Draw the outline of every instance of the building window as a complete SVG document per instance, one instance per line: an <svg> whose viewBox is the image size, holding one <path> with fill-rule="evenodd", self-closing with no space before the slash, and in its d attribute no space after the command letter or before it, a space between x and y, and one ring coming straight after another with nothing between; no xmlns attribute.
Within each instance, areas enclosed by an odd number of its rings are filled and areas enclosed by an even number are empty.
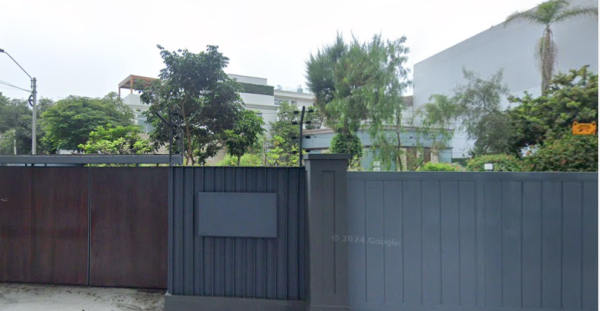
<svg viewBox="0 0 600 311"><path fill-rule="evenodd" d="M274 103L275 105L279 106L283 101L284 100L276 99L275 98Z"/></svg>
<svg viewBox="0 0 600 311"><path fill-rule="evenodd" d="M138 124L141 128L143 132L147 133L151 132L154 128L151 124L147 123L147 121L146 116L142 115L139 115L137 118L137 126Z"/></svg>
<svg viewBox="0 0 600 311"><path fill-rule="evenodd" d="M292 106L293 105L297 105L297 101L291 101Z"/></svg>

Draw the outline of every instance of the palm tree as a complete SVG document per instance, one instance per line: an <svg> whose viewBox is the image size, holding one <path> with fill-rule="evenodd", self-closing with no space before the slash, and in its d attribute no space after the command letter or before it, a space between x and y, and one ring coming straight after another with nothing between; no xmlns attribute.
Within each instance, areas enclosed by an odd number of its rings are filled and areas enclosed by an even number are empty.
<svg viewBox="0 0 600 311"><path fill-rule="evenodd" d="M536 8L528 11L516 12L507 17L504 26L515 20L521 20L532 23L545 26L543 36L539 39L536 49L536 57L538 58L540 69L542 76L542 91L546 90L549 86L553 73L557 49L552 37L552 31L550 27L554 24L577 16L590 15L598 16L598 7L569 7L569 2L566 0L551 0L542 3Z"/></svg>

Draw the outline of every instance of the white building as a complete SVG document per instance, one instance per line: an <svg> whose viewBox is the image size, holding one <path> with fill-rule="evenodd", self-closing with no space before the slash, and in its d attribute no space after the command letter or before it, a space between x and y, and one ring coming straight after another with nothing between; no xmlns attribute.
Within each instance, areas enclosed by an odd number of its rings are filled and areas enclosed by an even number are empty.
<svg viewBox="0 0 600 311"><path fill-rule="evenodd" d="M277 121L277 110L281 102L286 101L301 108L302 106L309 107L314 105L314 95L301 87L294 89L288 88L284 88L278 85L276 88L267 84L267 78L262 78L232 74L228 74L230 78L234 79L241 84L244 90L240 94L241 98L245 105L246 109L254 110L262 117L265 122L265 128L268 134L270 127L270 123ZM135 81L141 80L148 83L157 79L133 75L130 75L119 84L119 94L121 97L121 89L129 89L130 93L123 97L123 102L134 110L136 117L136 124L142 126L147 132L151 130L151 126L146 123L145 116L141 113L148 110L148 105L141 103L139 94L134 94L131 86L135 84Z"/></svg>
<svg viewBox="0 0 600 311"><path fill-rule="evenodd" d="M303 107L312 107L314 104L314 94L310 93L308 90L299 86L295 89L291 88L285 88L280 85L277 85L274 90L275 101L275 105L280 105L281 102L285 101L293 105L295 105L300 109Z"/></svg>
<svg viewBox="0 0 600 311"><path fill-rule="evenodd" d="M537 97L541 92L541 77L535 56L535 46L543 31L543 26L518 21L514 21L506 27L501 23L416 64L414 68L413 85L414 108L417 109L427 102L432 94L440 94L451 95L458 84L464 83L462 68L472 70L486 78L503 68L504 80L512 95L522 95L526 91ZM590 16L578 16L569 20L551 25L558 50L556 72L566 72L571 69L578 69L587 64L593 72L598 72L598 18ZM453 141L453 157L462 157L472 145L465 139L465 133L457 132ZM573 5L589 7L598 5L598 0L571 1Z"/></svg>
<svg viewBox="0 0 600 311"><path fill-rule="evenodd" d="M278 107L282 101L286 101L301 108L303 106L309 107L313 105L314 99L314 95L301 88L293 89L288 88L284 89L279 85L276 90L273 86L268 85L266 78L229 74L229 77L235 80L242 85L243 91L239 94L247 109L256 111L258 115L262 117L265 123L264 127L268 136L271 127L270 123L277 121L277 113ZM157 79L133 75L132 74L119 84L119 96L121 96L121 89L129 89L131 92L122 98L123 102L134 110L135 116L135 124L142 126L146 133L152 129L151 125L147 124L146 118L142 113L148 110L149 106L141 103L140 95L133 93L132 85L141 80L149 83ZM225 150L223 149L213 158L208 160L207 164L214 165L225 156ZM147 139L147 134L141 136Z"/></svg>

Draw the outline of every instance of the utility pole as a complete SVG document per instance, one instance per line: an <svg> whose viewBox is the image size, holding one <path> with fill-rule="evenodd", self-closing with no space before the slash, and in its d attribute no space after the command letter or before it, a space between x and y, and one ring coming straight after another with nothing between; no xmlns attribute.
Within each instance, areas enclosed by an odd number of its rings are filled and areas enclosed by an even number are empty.
<svg viewBox="0 0 600 311"><path fill-rule="evenodd" d="M32 94L30 97L30 104L32 107L32 155L36 155L37 137L36 133L37 133L36 123L37 119L37 90L36 83L37 81L35 77L31 77L25 69L7 52L4 49L0 48L0 53L6 54L14 63L18 65L21 70L31 79Z"/></svg>
<svg viewBox="0 0 600 311"><path fill-rule="evenodd" d="M36 150L37 144L37 125L36 127L37 119L37 88L36 84L37 80L34 76L32 79L32 89L33 103L32 107L33 111L32 118L32 155L36 155L37 154Z"/></svg>

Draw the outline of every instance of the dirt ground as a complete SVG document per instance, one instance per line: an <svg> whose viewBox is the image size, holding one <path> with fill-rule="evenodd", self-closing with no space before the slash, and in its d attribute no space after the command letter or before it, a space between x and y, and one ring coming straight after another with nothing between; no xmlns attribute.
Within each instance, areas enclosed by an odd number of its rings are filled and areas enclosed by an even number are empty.
<svg viewBox="0 0 600 311"><path fill-rule="evenodd" d="M0 283L0 311L28 311L33 310L56 311L162 311L164 307L164 297L165 291L131 289L63 286L19 284Z"/></svg>

